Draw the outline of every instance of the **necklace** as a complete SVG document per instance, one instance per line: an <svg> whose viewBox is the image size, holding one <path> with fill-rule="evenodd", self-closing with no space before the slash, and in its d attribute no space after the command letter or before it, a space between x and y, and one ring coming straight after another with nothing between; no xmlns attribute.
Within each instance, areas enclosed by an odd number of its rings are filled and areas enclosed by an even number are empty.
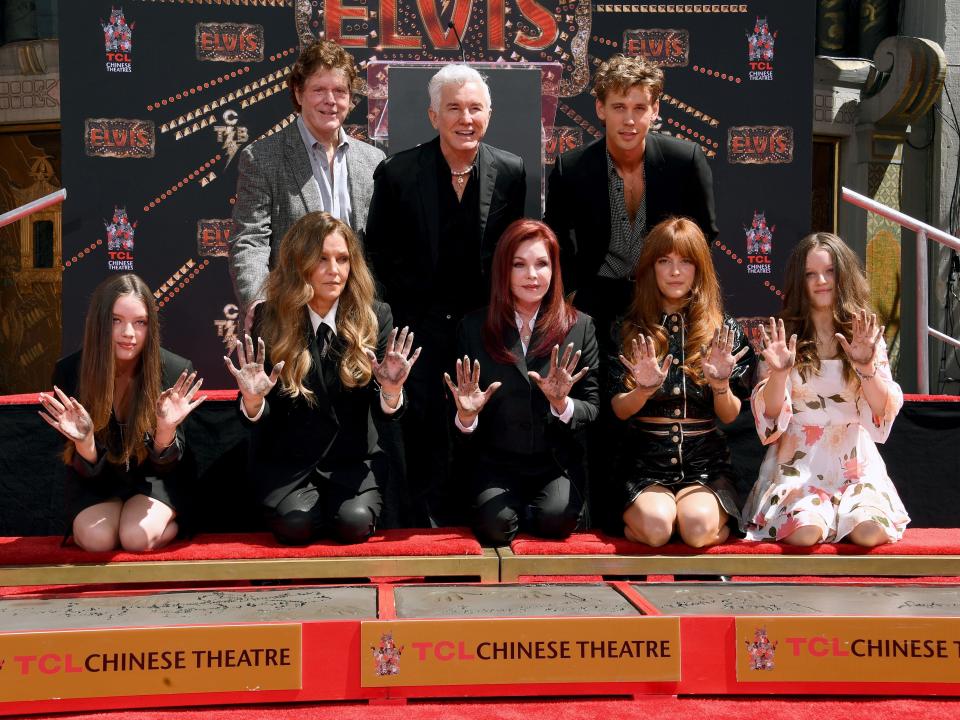
<svg viewBox="0 0 960 720"><path fill-rule="evenodd" d="M462 190L464 186L466 181L466 177L472 172L473 166L471 165L465 170L459 172L451 169L451 174L456 180L458 187Z"/></svg>

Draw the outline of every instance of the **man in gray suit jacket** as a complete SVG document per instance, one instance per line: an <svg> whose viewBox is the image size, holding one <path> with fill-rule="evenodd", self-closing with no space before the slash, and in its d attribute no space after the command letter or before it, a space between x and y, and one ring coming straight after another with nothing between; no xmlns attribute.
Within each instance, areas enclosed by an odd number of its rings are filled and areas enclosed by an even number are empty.
<svg viewBox="0 0 960 720"><path fill-rule="evenodd" d="M240 154L236 202L233 213L234 231L229 253L229 267L237 298L245 315L245 327L249 329L254 307L261 299L262 285L275 262L281 241L289 228L302 216L313 211L326 211L344 221L362 238L364 233L373 187L373 172L384 156L383 152L366 143L350 138L342 128L360 82L352 56L335 43L323 40L308 46L295 63L288 78L293 103L299 114L297 120L279 132L247 146Z"/></svg>

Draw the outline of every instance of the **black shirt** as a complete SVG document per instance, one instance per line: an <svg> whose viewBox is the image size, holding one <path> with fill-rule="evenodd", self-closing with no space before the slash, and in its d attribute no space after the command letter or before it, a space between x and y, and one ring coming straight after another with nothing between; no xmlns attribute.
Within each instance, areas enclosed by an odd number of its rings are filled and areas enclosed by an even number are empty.
<svg viewBox="0 0 960 720"><path fill-rule="evenodd" d="M468 311L487 304L489 291L484 280L481 264L481 244L479 216L479 186L478 169L475 162L467 176L462 199L458 198L451 181L453 177L449 166L442 154L438 154L440 159L437 165L439 232L438 260L434 285L436 292L435 309L458 318Z"/></svg>

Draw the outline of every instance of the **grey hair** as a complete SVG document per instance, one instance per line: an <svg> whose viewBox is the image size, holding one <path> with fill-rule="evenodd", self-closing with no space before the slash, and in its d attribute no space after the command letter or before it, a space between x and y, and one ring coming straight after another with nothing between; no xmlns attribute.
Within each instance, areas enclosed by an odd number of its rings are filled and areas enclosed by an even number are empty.
<svg viewBox="0 0 960 720"><path fill-rule="evenodd" d="M442 89L446 85L455 83L461 87L468 82L476 82L481 86L483 95L488 109L492 109L491 95L485 78L475 69L463 64L450 63L444 66L432 76L428 84L428 90L430 101L430 108L435 112L439 112Z"/></svg>

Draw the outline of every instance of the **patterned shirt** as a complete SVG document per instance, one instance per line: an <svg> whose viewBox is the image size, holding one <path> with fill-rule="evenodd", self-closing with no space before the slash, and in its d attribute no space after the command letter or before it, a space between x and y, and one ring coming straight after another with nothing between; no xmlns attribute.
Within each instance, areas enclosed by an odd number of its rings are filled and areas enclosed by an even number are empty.
<svg viewBox="0 0 960 720"><path fill-rule="evenodd" d="M597 273L601 277L619 279L633 279L634 270L641 253L644 237L646 233L646 195L644 191L632 226L625 206L624 191L624 182L618 173L609 151L606 153L611 234L609 246L604 262Z"/></svg>

